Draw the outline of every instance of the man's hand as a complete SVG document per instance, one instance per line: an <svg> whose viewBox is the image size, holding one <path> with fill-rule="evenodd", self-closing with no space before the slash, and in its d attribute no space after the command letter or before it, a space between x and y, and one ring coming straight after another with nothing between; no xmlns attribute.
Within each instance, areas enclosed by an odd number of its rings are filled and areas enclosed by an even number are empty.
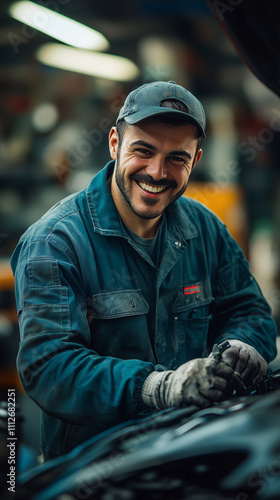
<svg viewBox="0 0 280 500"><path fill-rule="evenodd" d="M229 398L232 394L235 388L239 387L239 381L235 378L234 371L225 364L216 362L216 361L208 358L204 359L199 358L190 361L182 365L169 376L165 382L165 400L167 406L179 406L183 404L193 404L201 407L205 407L209 406L209 402L218 402Z"/></svg>
<svg viewBox="0 0 280 500"><path fill-rule="evenodd" d="M240 375L242 379L247 386L255 382L262 376L266 374L268 370L268 366L266 362L263 357L259 354L255 348L241 341L237 340L229 340L230 345L231 347L227 349L222 353L221 358L228 365L236 372Z"/></svg>
<svg viewBox="0 0 280 500"><path fill-rule="evenodd" d="M175 371L155 372L151 373L144 383L142 391L142 397L144 402L148 405L154 406L159 409L175 406L177 407L185 404L194 405L203 408L211 406L213 402L221 401L229 398L233 393L234 389L239 390L241 387L240 381L236 377L233 370L226 364L210 358L199 358L190 361L178 367Z"/></svg>

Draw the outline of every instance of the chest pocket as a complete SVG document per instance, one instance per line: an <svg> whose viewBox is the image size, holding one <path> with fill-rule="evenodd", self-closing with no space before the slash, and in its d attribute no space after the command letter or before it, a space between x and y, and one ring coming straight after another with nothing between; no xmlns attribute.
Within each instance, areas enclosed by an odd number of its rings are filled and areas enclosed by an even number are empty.
<svg viewBox="0 0 280 500"><path fill-rule="evenodd" d="M149 307L147 302L142 295L140 290L122 290L120 291L116 291L97 294L92 296L91 305L93 317L97 319L114 319L118 318L142 315L148 313Z"/></svg>
<svg viewBox="0 0 280 500"><path fill-rule="evenodd" d="M92 296L89 302L88 314L91 331L91 347L99 354L103 356L111 356L123 359L131 359L135 358L144 360L151 361L153 355L148 333L147 315L149 310L149 305L141 293L141 290L123 290L103 293Z"/></svg>
<svg viewBox="0 0 280 500"><path fill-rule="evenodd" d="M206 352L207 338L210 318L209 311L209 306L212 301L210 278L199 282L185 284L177 289L177 295L173 304L172 312L174 324L174 341L176 348L176 354L177 364L181 364L191 359L199 357L205 356Z"/></svg>

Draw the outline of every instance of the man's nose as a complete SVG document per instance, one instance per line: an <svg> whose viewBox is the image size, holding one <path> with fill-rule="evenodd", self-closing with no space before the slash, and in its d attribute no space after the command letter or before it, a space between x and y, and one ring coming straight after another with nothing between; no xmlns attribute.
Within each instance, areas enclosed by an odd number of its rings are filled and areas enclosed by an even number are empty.
<svg viewBox="0 0 280 500"><path fill-rule="evenodd" d="M151 160L146 168L146 173L149 175L156 181L167 177L167 170L164 158L158 155L155 155Z"/></svg>

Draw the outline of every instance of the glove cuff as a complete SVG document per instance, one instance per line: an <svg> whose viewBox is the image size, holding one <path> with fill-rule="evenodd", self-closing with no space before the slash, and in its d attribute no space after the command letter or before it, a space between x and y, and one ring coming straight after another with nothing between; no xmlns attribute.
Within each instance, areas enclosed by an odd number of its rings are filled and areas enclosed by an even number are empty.
<svg viewBox="0 0 280 500"><path fill-rule="evenodd" d="M143 385L141 394L143 402L148 406L152 406L158 409L163 409L167 407L165 403L164 392L164 385L165 381L173 371L169 370L159 372L155 371L150 374L145 380Z"/></svg>

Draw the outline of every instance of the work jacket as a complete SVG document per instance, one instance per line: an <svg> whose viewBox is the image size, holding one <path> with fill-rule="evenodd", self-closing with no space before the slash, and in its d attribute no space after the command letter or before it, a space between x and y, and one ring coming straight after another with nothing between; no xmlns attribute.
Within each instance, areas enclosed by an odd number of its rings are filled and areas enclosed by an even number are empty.
<svg viewBox="0 0 280 500"><path fill-rule="evenodd" d="M11 261L16 283L16 297L21 338L17 362L20 378L27 393L43 410L42 433L44 458L51 458L67 452L80 443L94 435L126 420L148 414L152 409L144 405L141 398L141 388L146 377L154 370L174 369L190 359L207 356L214 343L229 339L239 339L255 347L268 362L276 355L275 343L276 329L268 306L248 268L248 264L241 250L220 220L202 204L183 196L165 210L166 237L159 268L124 229L106 181L113 172L114 163L110 162L93 179L89 187L65 199L49 211L22 236Z"/></svg>

